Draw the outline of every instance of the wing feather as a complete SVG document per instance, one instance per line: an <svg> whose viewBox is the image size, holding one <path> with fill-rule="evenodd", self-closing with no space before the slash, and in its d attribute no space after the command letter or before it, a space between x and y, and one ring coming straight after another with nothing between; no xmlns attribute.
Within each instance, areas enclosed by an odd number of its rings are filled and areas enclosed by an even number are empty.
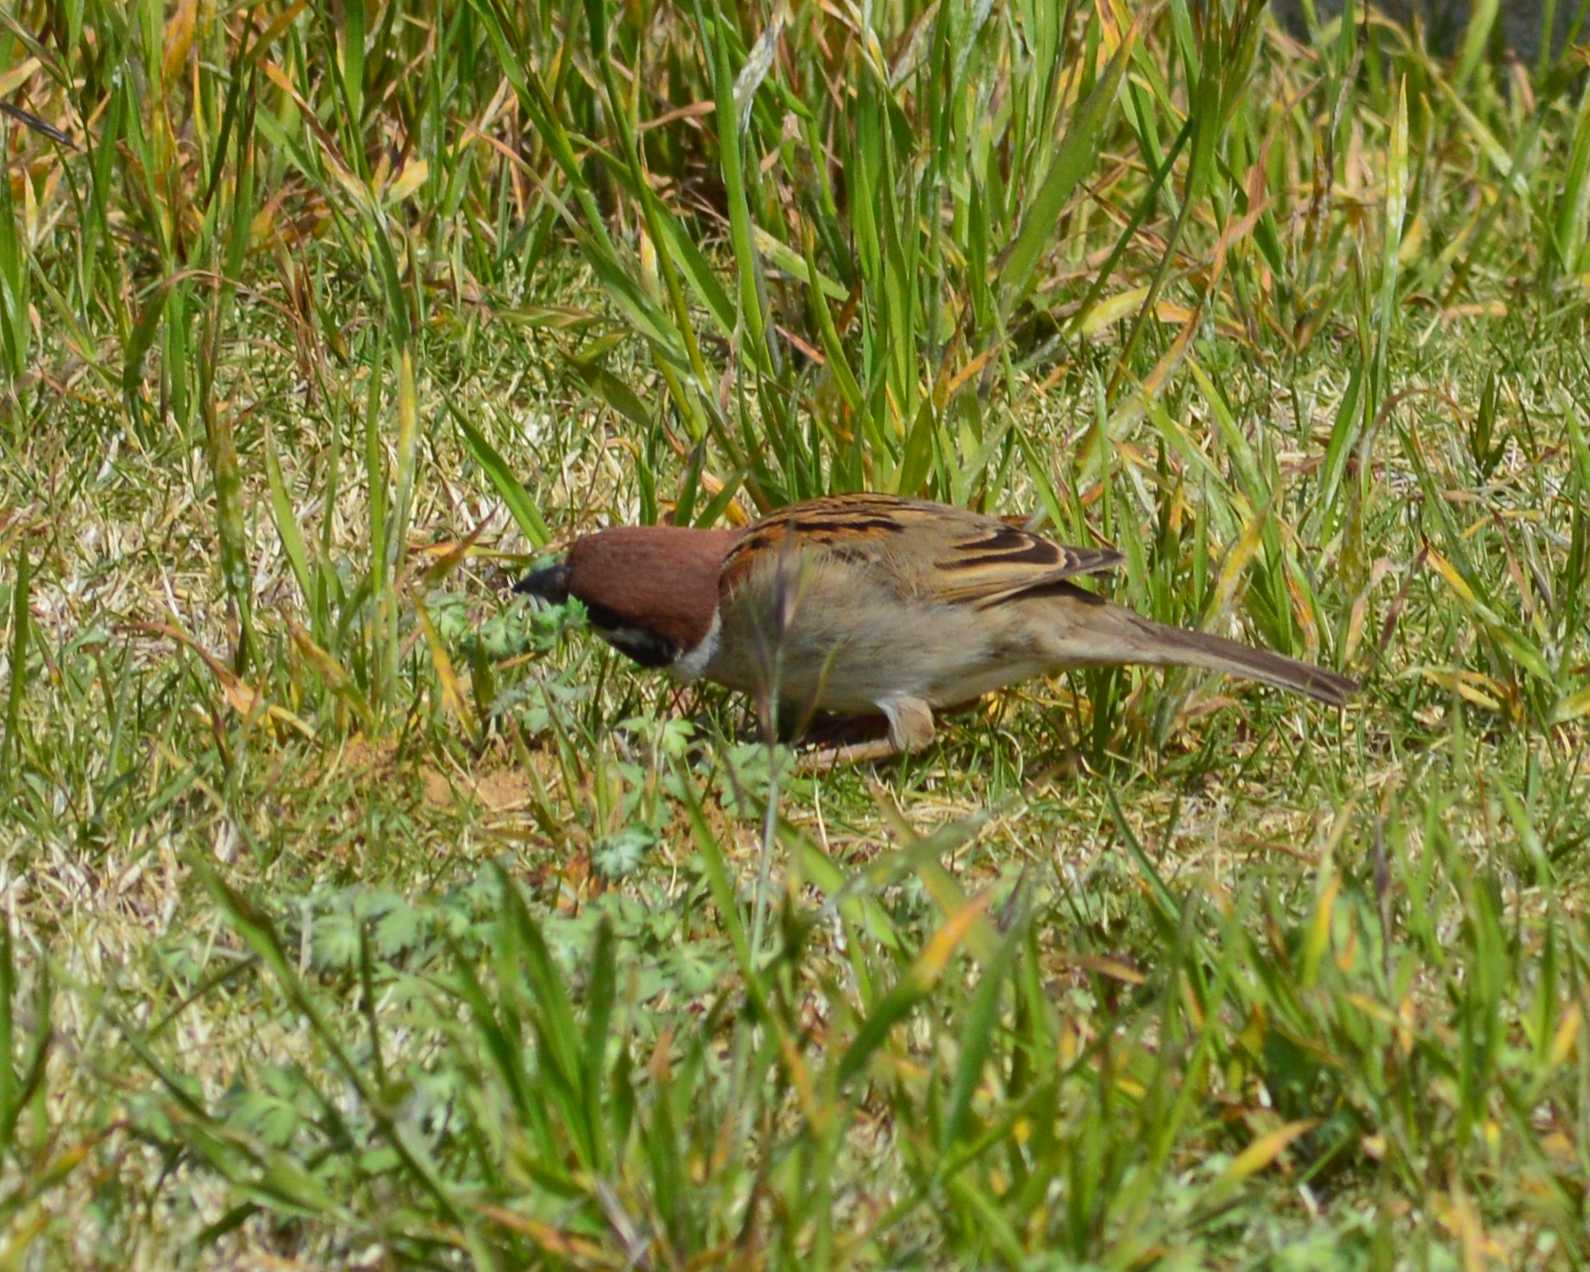
<svg viewBox="0 0 1590 1272"><path fill-rule="evenodd" d="M814 499L778 510L747 528L725 559L721 581L725 593L738 585L757 562L813 551L877 568L905 591L939 603L988 607L1063 580L1109 570L1121 562L1120 554L1110 549L1063 547L1028 530L1013 519L995 518L946 505L867 493Z"/></svg>

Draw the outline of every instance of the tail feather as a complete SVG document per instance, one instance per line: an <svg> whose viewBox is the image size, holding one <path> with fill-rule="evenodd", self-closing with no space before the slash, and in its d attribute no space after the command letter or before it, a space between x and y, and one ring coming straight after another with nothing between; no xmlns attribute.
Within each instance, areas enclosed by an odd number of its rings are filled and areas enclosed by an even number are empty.
<svg viewBox="0 0 1590 1272"><path fill-rule="evenodd" d="M1196 667L1254 680L1311 696L1325 703L1342 707L1358 687L1357 682L1318 666L1200 631L1173 628L1131 615L1133 622L1148 638L1140 648L1138 662Z"/></svg>

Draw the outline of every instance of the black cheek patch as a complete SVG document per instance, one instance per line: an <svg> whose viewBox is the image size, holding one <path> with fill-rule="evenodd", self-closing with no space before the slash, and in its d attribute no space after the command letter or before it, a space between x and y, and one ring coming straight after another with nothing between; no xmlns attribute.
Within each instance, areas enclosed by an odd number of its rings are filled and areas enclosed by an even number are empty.
<svg viewBox="0 0 1590 1272"><path fill-rule="evenodd" d="M606 641L635 662L649 668L667 667L679 657L679 647L675 642L655 632L624 622L615 611L598 603L583 601L591 627Z"/></svg>
<svg viewBox="0 0 1590 1272"><path fill-rule="evenodd" d="M598 628L599 634L622 653L643 667L658 669L669 667L677 660L679 653L677 646L671 641L654 633L634 628L608 630Z"/></svg>
<svg viewBox="0 0 1590 1272"><path fill-rule="evenodd" d="M608 607L580 597L591 625L601 630L615 630L627 626L616 612Z"/></svg>

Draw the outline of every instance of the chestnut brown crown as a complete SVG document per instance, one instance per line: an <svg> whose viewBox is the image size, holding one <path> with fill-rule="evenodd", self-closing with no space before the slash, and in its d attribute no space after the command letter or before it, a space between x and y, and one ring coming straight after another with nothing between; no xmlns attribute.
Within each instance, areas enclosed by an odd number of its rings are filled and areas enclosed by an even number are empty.
<svg viewBox="0 0 1590 1272"><path fill-rule="evenodd" d="M708 636L718 604L719 576L723 560L741 532L727 529L709 530L659 526L609 528L575 541L563 562L531 574L514 588L557 604L574 595L585 607L593 627L635 660L649 666L665 666L696 647Z"/></svg>

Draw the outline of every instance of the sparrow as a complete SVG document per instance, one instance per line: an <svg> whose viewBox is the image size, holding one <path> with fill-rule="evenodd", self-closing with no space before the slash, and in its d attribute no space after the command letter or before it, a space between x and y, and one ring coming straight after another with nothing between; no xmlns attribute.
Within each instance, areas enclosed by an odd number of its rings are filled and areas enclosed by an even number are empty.
<svg viewBox="0 0 1590 1272"><path fill-rule="evenodd" d="M886 718L889 738L844 748L831 757L839 763L919 750L934 738L934 710L966 704L999 687L1068 669L1129 664L1207 669L1262 682L1341 706L1356 689L1355 681L1319 667L1207 633L1158 624L1079 586L1075 579L1111 570L1123 560L1113 549L1063 547L1011 521L937 503L878 494L848 494L795 503L740 529L700 529L660 526L608 528L575 540L562 561L520 579L514 589L556 604L579 598L597 634L643 667L665 668L681 683L704 679L800 710Z"/></svg>

